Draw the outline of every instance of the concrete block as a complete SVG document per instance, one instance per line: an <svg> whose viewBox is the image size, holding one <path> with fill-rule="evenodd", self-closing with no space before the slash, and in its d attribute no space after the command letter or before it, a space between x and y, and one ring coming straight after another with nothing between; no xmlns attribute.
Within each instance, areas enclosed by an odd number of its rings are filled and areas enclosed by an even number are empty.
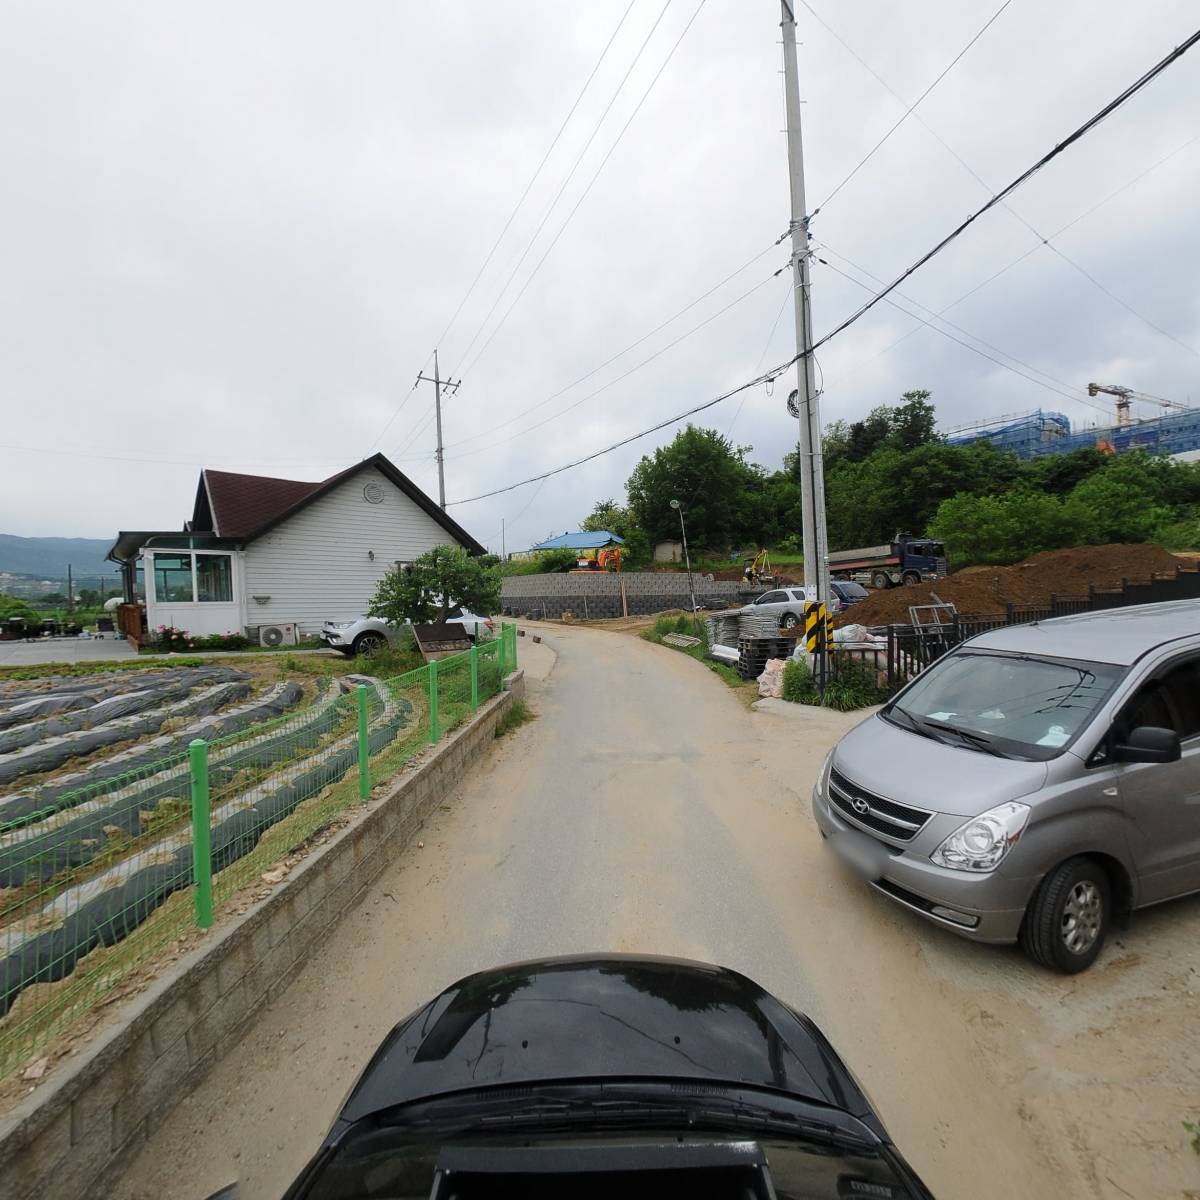
<svg viewBox="0 0 1200 1200"><path fill-rule="evenodd" d="M226 1038L228 1029L254 1008L261 997L252 994L246 980L240 981L203 1015L193 1022L186 1034L188 1061L193 1066L202 1062L215 1050L219 1058L221 1045Z"/></svg>
<svg viewBox="0 0 1200 1200"><path fill-rule="evenodd" d="M4 1166L2 1181L5 1196L17 1200L45 1194L47 1181L71 1153L71 1110L66 1105L37 1138L28 1144Z"/></svg>
<svg viewBox="0 0 1200 1200"><path fill-rule="evenodd" d="M145 1136L147 1118L159 1107L172 1108L177 1098L177 1090L189 1067L189 1053L185 1038L175 1043L151 1066L117 1102L112 1111L112 1126L111 1149L116 1150L124 1146L132 1139Z"/></svg>
<svg viewBox="0 0 1200 1200"><path fill-rule="evenodd" d="M156 1019L151 1027L151 1039L154 1053L160 1056L184 1035L190 1023L191 1017L185 1000L181 997L172 1001L164 1013Z"/></svg>
<svg viewBox="0 0 1200 1200"><path fill-rule="evenodd" d="M289 900L285 900L271 915L268 924L268 946L273 949L286 939L295 923L295 916L292 905ZM264 960L268 954L265 947L263 952L253 956L256 964Z"/></svg>
<svg viewBox="0 0 1200 1200"><path fill-rule="evenodd" d="M249 954L247 946L241 945L236 948L219 963L217 971L218 989L219 995L223 996L237 984L245 974L249 966Z"/></svg>

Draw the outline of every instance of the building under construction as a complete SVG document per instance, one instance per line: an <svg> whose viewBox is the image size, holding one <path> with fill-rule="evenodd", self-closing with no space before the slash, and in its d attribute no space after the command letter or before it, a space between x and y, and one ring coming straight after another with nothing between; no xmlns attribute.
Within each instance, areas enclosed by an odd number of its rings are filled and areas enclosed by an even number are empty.
<svg viewBox="0 0 1200 1200"><path fill-rule="evenodd" d="M1073 429L1067 416L1059 412L1039 410L1004 416L955 429L946 434L950 445L962 445L985 440L1024 459L1090 448L1113 454L1136 450L1175 456L1200 451L1200 409L1187 408L1146 420L1122 419L1118 409L1118 419L1113 425Z"/></svg>

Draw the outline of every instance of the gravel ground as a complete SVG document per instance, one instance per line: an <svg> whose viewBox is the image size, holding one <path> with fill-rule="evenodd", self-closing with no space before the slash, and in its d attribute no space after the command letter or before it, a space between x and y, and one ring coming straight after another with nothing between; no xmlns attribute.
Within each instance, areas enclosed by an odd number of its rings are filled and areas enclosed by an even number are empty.
<svg viewBox="0 0 1200 1200"><path fill-rule="evenodd" d="M1200 1162L1188 1147L1179 1121L1199 1110L1197 1008L1200 901L1184 901L1140 916L1090 973L1067 980L1028 966L1015 951L974 946L923 924L845 876L823 850L808 808L808 790L829 745L859 718L810 708L808 722L748 709L701 665L683 654L617 633L544 625L545 646L519 643L537 719L503 740L426 826L423 842L390 868L243 1042L160 1128L114 1193L117 1200L196 1199L239 1177L241 1200L278 1196L315 1148L354 1078L391 1025L455 978L496 963L541 955L605 950L672 954L720 962L745 972L817 1020L871 1094L899 1144L939 1197L997 1198L1198 1197Z"/></svg>

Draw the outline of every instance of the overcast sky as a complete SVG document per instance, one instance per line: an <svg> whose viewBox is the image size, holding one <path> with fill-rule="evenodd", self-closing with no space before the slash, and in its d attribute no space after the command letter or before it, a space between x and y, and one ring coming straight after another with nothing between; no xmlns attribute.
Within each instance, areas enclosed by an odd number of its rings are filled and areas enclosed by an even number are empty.
<svg viewBox="0 0 1200 1200"><path fill-rule="evenodd" d="M713 396L794 353L786 245L768 250L789 221L777 0L707 0L654 85L650 86L698 4L695 0L664 2L636 0L482 279L443 338L443 332L626 10L628 2L288 3L7 3L0 27L0 533L105 537L122 528L175 528L189 515L199 466L317 480L380 448L435 497L431 387L409 390L440 336L441 367L464 381L445 407L447 499L462 500L571 460ZM1037 386L883 304L821 352L824 420L851 419L913 387L932 389L943 426L1044 406L1083 422L1103 416L1078 398L1093 379L1200 404L1200 334L1200 140L1200 49L1194 51L1012 197L1011 209L1048 236L1174 151L1179 152L1064 233L1048 249L1012 212L994 210L901 290L938 311L1031 249L1030 256L947 313L955 335L1047 385ZM1016 0L812 224L819 255L841 270L892 278L988 196L930 129L994 189L1008 182L1194 30L1195 5L1167 0ZM800 6L800 63L809 206L815 208L903 113L905 107ZM918 4L814 0L813 7L906 103L913 101L991 16L1002 0L926 0ZM673 427L544 483L450 510L476 536L499 550L502 517L509 551L577 525L599 497L618 496L636 459L673 436ZM722 403L701 417L775 468L796 439L783 381ZM820 335L868 294L818 262L813 269L814 324ZM733 278L657 333L644 337L748 262Z"/></svg>

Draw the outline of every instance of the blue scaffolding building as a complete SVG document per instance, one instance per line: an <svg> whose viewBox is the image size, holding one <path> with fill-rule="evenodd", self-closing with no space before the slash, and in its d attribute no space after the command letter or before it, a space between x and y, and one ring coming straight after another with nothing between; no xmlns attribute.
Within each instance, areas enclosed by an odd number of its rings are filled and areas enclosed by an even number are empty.
<svg viewBox="0 0 1200 1200"><path fill-rule="evenodd" d="M1073 430L1069 418L1062 413L1040 409L1025 413L1009 415L950 431L945 441L953 446L987 440L998 449L1011 451L1024 460L1050 454L1062 454L1085 448L1098 448L1108 453L1142 450L1155 454L1176 455L1200 450L1200 409L1191 409L1146 420Z"/></svg>

